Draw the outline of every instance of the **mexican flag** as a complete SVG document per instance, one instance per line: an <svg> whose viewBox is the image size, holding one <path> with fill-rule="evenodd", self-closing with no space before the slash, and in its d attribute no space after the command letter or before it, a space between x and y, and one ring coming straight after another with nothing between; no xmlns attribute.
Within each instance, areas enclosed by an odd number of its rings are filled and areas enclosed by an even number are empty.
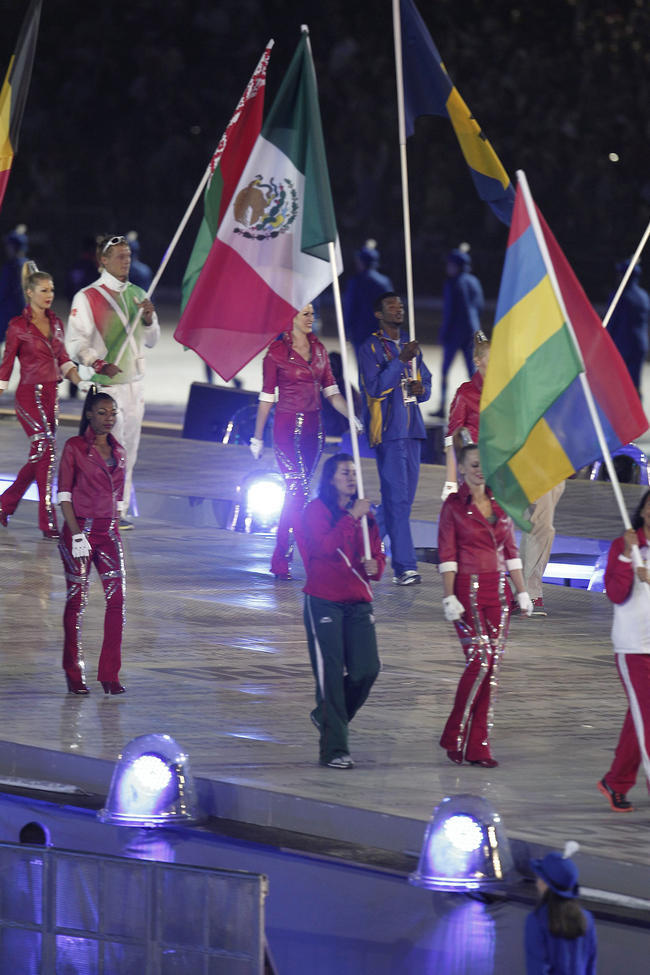
<svg viewBox="0 0 650 975"><path fill-rule="evenodd" d="M314 69L308 35L304 32L283 82L221 222L217 236L174 336L179 342L194 349L227 382L283 330L290 327L294 315L332 282L328 244L338 241L327 166ZM339 258L338 274L343 269Z"/></svg>
<svg viewBox="0 0 650 975"><path fill-rule="evenodd" d="M261 131L263 116L266 73L273 43L271 39L265 50L210 161L210 174L204 197L204 215L183 279L181 311L185 308L210 251L223 216L235 190L245 164Z"/></svg>
<svg viewBox="0 0 650 975"><path fill-rule="evenodd" d="M0 92L0 207L3 200L14 156L17 150L19 132L30 84L40 18L42 0L32 0L21 27L14 54L11 58L4 83Z"/></svg>

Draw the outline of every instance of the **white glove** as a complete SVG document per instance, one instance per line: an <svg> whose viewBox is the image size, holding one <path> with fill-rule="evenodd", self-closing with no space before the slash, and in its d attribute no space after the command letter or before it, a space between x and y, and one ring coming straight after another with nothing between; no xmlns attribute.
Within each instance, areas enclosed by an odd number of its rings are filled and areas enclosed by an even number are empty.
<svg viewBox="0 0 650 975"><path fill-rule="evenodd" d="M87 394L91 387L92 383L88 380L81 380L77 387L79 391L83 394Z"/></svg>
<svg viewBox="0 0 650 975"><path fill-rule="evenodd" d="M441 498L444 502L451 493L457 493L458 487L456 482L446 481L441 494Z"/></svg>
<svg viewBox="0 0 650 975"><path fill-rule="evenodd" d="M461 618L465 612L464 606L456 596L453 594L443 598L443 608L445 619L450 622L453 622Z"/></svg>
<svg viewBox="0 0 650 975"><path fill-rule="evenodd" d="M264 446L264 441L253 436L249 442L249 448L251 453L255 460L259 460L262 455Z"/></svg>
<svg viewBox="0 0 650 975"><path fill-rule="evenodd" d="M353 422L358 435L364 431L364 426L361 420L355 415L353 418Z"/></svg>
<svg viewBox="0 0 650 975"><path fill-rule="evenodd" d="M517 594L517 599L521 612L527 616L530 617L533 611L533 603L528 593L524 591Z"/></svg>
<svg viewBox="0 0 650 975"><path fill-rule="evenodd" d="M83 533L72 535L72 556L75 558L83 558L88 557L91 553L91 548L87 536Z"/></svg>

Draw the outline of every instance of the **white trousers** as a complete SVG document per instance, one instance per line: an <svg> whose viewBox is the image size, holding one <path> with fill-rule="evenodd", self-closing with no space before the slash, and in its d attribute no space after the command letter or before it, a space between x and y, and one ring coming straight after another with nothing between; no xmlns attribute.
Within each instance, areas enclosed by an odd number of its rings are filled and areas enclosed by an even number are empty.
<svg viewBox="0 0 650 975"><path fill-rule="evenodd" d="M102 389L114 398L119 409L119 415L112 433L125 449L126 453L126 464L125 483L123 499L125 503L124 513L126 513L131 497L133 468L136 462L145 407L143 381L137 381L129 383L118 384Z"/></svg>
<svg viewBox="0 0 650 975"><path fill-rule="evenodd" d="M548 563L555 534L553 521L556 506L565 489L565 481L562 481L541 497L526 510L532 524L531 532L521 532L520 555L523 565L523 574L526 587L531 599L542 598L542 577Z"/></svg>

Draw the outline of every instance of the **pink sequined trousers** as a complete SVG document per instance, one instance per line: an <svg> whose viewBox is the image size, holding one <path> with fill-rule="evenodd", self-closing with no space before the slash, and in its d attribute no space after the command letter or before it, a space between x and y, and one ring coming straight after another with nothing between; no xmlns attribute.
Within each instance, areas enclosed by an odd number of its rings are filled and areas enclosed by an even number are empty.
<svg viewBox="0 0 650 975"><path fill-rule="evenodd" d="M55 436L57 424L57 382L38 384L19 384L15 396L15 407L16 415L30 441L30 453L27 461L19 471L14 482L0 497L0 508L5 516L12 515L30 485L36 480L39 497L39 527L42 531L51 532L57 530L56 514L52 502L52 491L55 463Z"/></svg>
<svg viewBox="0 0 650 975"><path fill-rule="evenodd" d="M441 746L447 750L462 752L468 761L477 761L491 757L489 737L497 688L500 659L505 647L509 618L509 608L505 594L506 590L505 575L496 572L477 575L456 575L455 594L465 608L465 614L455 625L466 660L465 668L459 682L453 707L440 740Z"/></svg>
<svg viewBox="0 0 650 975"><path fill-rule="evenodd" d="M84 679L85 668L81 636L82 619L88 597L90 568L93 564L99 575L104 591L106 603L103 640L98 667L98 681L117 682L121 663L121 645L125 614L125 574L122 544L116 520L105 518L88 519L78 518L79 528L87 535L91 548L91 557L82 560L73 558L71 553L72 543L70 529L65 525L60 541L59 548L64 567L67 595L63 619L64 629L63 669L73 682L78 682Z"/></svg>
<svg viewBox="0 0 650 975"><path fill-rule="evenodd" d="M284 503L279 521L275 548L271 563L271 572L278 574L288 573L293 553L293 538L294 528L309 498L311 479L320 458L324 441L320 411L293 414L280 412L276 408L273 431L274 449L278 465L285 479L286 491Z"/></svg>

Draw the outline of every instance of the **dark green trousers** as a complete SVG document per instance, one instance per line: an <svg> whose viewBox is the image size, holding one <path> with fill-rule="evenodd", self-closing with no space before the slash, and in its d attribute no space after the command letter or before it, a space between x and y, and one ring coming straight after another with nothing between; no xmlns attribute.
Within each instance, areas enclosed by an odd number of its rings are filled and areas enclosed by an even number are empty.
<svg viewBox="0 0 650 975"><path fill-rule="evenodd" d="M336 756L349 753L348 742L348 724L367 698L380 669L372 605L366 602L352 603L333 602L305 595L304 617L311 663L316 682L316 707L313 714L320 728L320 762L326 763Z"/></svg>

